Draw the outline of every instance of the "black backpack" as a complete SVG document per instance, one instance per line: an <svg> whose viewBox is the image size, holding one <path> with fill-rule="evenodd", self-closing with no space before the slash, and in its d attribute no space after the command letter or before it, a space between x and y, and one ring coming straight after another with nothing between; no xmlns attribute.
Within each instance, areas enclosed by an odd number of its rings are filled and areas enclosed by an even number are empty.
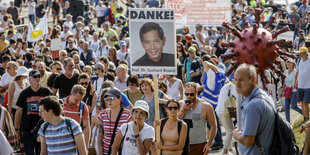
<svg viewBox="0 0 310 155"><path fill-rule="evenodd" d="M273 108L272 108L275 114L275 118L274 133L270 149L267 151L261 146L256 137L255 139L255 143L260 153L265 154L268 152L267 154L274 155L298 155L299 153L299 149L296 143L295 137L293 132L292 127L288 121L282 116ZM252 98L252 99L257 98L267 101L267 103L271 106L272 106L272 102L271 102L267 99L265 95L259 94Z"/></svg>
<svg viewBox="0 0 310 155"><path fill-rule="evenodd" d="M189 153L189 134L188 132L187 134L186 139L183 149L182 155L188 155ZM164 117L166 118L161 119L160 134L160 136L161 138L161 134L163 130L164 126L166 123L168 119L168 117ZM178 135L180 135L180 132L182 128L182 124L183 120L178 120L177 129L178 127ZM189 130L187 131L189 132Z"/></svg>

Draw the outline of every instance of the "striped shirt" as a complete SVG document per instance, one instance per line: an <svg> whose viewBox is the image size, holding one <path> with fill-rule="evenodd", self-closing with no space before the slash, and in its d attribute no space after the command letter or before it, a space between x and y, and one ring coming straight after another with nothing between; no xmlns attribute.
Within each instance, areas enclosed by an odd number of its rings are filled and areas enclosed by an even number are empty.
<svg viewBox="0 0 310 155"><path fill-rule="evenodd" d="M103 148L103 152L105 155L108 154L109 148L111 141L112 136L115 124L115 122L111 121L110 118L110 111L109 113L109 117L106 108L98 115L98 117L100 124L101 125L103 126L104 134L103 141L102 139ZM124 109L120 118L116 132L116 134L118 130L121 125L125 123L129 123L132 119L132 117L129 110L128 109Z"/></svg>
<svg viewBox="0 0 310 155"><path fill-rule="evenodd" d="M42 124L40 129L38 133L40 136L44 137L47 145L47 153L50 155L56 154L69 155L78 154L78 152L74 139L68 130L65 120L65 118L63 118L62 122L55 126L54 126L50 123L45 131L45 135L43 132L44 127L45 123ZM74 137L75 136L79 134L83 132L82 131L79 124L74 120L69 118L71 121L71 125Z"/></svg>

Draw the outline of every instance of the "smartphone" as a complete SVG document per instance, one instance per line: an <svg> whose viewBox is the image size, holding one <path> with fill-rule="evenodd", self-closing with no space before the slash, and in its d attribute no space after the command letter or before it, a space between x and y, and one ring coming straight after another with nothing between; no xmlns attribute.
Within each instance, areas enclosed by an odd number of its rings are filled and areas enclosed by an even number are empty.
<svg viewBox="0 0 310 155"><path fill-rule="evenodd" d="M191 104L191 100L185 100L185 104L188 104L186 105Z"/></svg>

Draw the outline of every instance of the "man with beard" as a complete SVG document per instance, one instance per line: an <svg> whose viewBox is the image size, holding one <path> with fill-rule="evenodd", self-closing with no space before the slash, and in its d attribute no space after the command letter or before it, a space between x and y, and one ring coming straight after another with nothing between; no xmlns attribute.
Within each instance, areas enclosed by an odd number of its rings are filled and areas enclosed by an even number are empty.
<svg viewBox="0 0 310 155"><path fill-rule="evenodd" d="M36 69L40 72L41 76L40 82L41 84L41 86L46 87L47 87L47 81L49 77L52 73L47 71L46 70L46 66L44 62L37 62L36 65Z"/></svg>
<svg viewBox="0 0 310 155"><path fill-rule="evenodd" d="M192 126L193 126L190 130L189 134L190 140L190 153L191 155L202 154L207 154L210 150L213 141L217 132L217 124L216 119L212 105L197 97L198 87L197 89L197 84L193 82L188 82L185 86L185 93L186 99L182 104L182 108L179 114L178 113L178 117L184 119L188 119L192 121ZM207 131L206 130L206 124L208 121L211 127L209 139L207 141L206 135Z"/></svg>

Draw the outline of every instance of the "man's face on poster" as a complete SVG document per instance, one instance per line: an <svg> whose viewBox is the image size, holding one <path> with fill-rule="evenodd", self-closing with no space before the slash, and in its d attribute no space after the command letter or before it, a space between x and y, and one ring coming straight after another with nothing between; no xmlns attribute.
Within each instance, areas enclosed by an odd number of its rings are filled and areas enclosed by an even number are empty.
<svg viewBox="0 0 310 155"><path fill-rule="evenodd" d="M159 62L161 58L163 49L164 44L165 45L166 40L165 36L162 41L160 38L157 30L152 30L143 34L143 41L141 43L147 54L150 59L156 62Z"/></svg>

